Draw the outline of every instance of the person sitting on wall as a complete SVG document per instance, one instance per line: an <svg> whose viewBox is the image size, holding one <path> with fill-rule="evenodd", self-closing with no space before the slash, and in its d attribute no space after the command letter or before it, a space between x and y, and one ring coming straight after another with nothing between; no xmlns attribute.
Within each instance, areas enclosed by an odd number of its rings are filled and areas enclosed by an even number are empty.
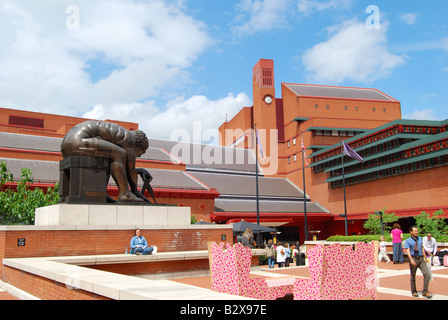
<svg viewBox="0 0 448 320"><path fill-rule="evenodd" d="M71 128L65 136L61 144L61 151L63 158L73 155L92 156L106 158L110 158L110 173L117 184L119 191L118 201L144 202L150 202L147 198L143 196L137 188L137 177L138 173L135 166L136 158L145 153L149 146L148 140L144 132L140 130L136 130L130 131L117 124L103 121L86 121Z"/></svg>
<svg viewBox="0 0 448 320"><path fill-rule="evenodd" d="M130 253L133 254L139 254L148 255L152 253L154 249L153 246L149 246L144 236L141 235L141 230L136 228L135 235L131 240L130 243L130 249L131 247Z"/></svg>

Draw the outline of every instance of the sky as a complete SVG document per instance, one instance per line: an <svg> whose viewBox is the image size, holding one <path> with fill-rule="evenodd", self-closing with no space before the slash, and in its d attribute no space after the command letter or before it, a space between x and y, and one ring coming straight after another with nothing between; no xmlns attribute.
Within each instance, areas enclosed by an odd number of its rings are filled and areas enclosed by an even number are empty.
<svg viewBox="0 0 448 320"><path fill-rule="evenodd" d="M274 59L276 97L281 98L281 82L377 88L401 102L403 119L443 120L448 118L448 1L394 0L105 0L0 0L0 107L104 120L111 119L135 122L150 138L193 141L197 139L218 142L206 134L207 130L216 130L227 119L231 119L243 106L252 106L252 68L259 59Z"/></svg>

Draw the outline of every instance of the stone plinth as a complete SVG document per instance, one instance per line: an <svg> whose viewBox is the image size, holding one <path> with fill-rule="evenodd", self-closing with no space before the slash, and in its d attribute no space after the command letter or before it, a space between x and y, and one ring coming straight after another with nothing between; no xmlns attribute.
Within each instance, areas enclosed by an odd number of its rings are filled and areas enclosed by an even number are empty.
<svg viewBox="0 0 448 320"><path fill-rule="evenodd" d="M163 206L143 205L128 205L106 204L65 204L64 203L35 209L35 226L128 226L132 225L143 226L175 226L190 225L190 207Z"/></svg>
<svg viewBox="0 0 448 320"><path fill-rule="evenodd" d="M91 203L106 203L107 195L106 189L109 178L109 168L110 162L108 158L104 158L91 156L86 156L72 155L60 161L59 165L60 169L60 203L74 203L78 204Z"/></svg>

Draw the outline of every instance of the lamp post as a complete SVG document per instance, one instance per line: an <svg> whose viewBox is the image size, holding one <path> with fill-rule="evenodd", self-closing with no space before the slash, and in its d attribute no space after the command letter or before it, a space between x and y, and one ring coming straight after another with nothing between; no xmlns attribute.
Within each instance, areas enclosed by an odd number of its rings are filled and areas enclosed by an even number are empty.
<svg viewBox="0 0 448 320"><path fill-rule="evenodd" d="M381 211L375 211L374 214L378 214L380 215L381 227L381 233L383 237L384 235L383 219L383 212Z"/></svg>
<svg viewBox="0 0 448 320"><path fill-rule="evenodd" d="M347 219L347 215L346 213L344 214L340 214L339 217L344 217L345 219L345 235L348 236L348 232Z"/></svg>

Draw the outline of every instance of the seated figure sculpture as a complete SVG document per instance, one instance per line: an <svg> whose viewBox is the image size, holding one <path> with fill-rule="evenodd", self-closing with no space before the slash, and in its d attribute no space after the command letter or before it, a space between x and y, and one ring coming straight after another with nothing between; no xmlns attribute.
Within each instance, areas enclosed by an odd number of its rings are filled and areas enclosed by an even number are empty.
<svg viewBox="0 0 448 320"><path fill-rule="evenodd" d="M136 130L130 131L114 123L93 120L81 123L71 128L64 138L61 144L61 151L63 158L73 155L101 157L110 159L110 164L109 173L117 184L119 191L118 201L141 202L150 202L137 188L137 176L142 173L135 166L136 158L145 153L149 146L148 140L144 132L140 130Z"/></svg>

